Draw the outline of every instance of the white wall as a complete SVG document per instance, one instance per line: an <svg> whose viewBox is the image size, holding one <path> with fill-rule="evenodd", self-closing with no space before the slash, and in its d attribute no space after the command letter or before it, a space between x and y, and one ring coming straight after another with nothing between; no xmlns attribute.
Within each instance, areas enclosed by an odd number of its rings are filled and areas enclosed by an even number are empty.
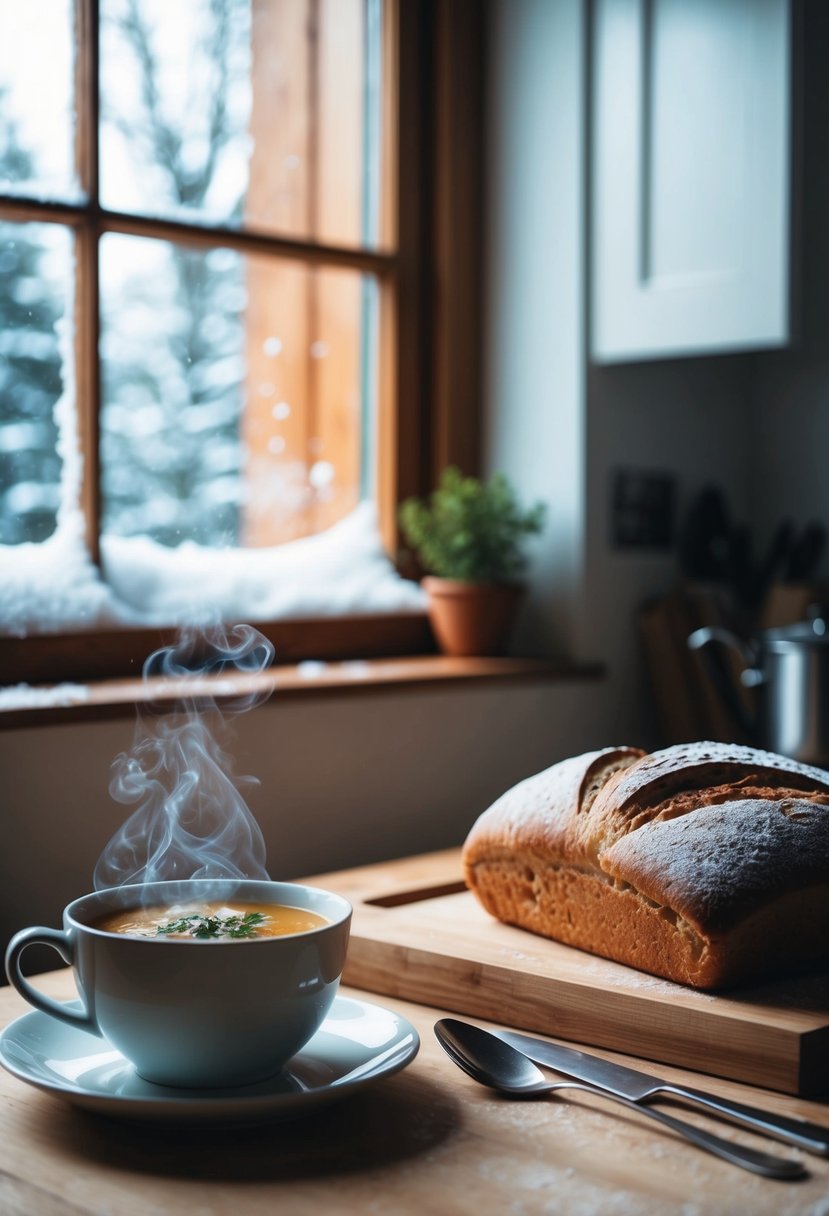
<svg viewBox="0 0 829 1216"><path fill-rule="evenodd" d="M735 512L741 517L748 507L745 430L749 411L750 359L738 356L588 368L586 323L586 231L589 190L586 175L586 4L579 0L493 0L491 33L488 252L491 268L487 338L487 466L507 472L527 499L541 498L548 505L549 527L532 554L533 596L518 640L528 651L567 652L607 663L608 679L590 705L590 728L599 736L653 743L656 738L637 634L636 609L649 596L669 589L677 576L673 554L613 550L609 544L609 478L615 467L667 471L677 478L681 509L709 479L729 487Z"/></svg>
<svg viewBox="0 0 829 1216"><path fill-rule="evenodd" d="M487 258L489 278L485 356L486 405L485 454L488 471L501 470L511 477L525 502L544 501L548 510L547 530L533 549L532 591L515 640L520 649L589 656L596 640L582 635L580 604L585 553L586 444L584 342L585 307L583 253L585 206L583 115L584 67L584 15L581 0L498 0L491 7L488 129Z"/></svg>

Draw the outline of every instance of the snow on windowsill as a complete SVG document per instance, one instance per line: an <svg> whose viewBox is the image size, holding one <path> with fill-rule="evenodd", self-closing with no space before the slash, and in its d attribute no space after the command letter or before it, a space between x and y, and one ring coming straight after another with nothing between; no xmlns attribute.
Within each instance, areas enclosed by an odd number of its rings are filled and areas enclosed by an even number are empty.
<svg viewBox="0 0 829 1216"><path fill-rule="evenodd" d="M103 537L101 572L86 553L80 516L67 517L53 536L43 543L0 547L0 632L15 636L83 630L108 625L139 626L205 624L216 620L243 621L417 611L425 609L425 597L420 587L398 575L383 548L373 504L363 503L344 519L323 533L269 549L208 549L187 541L174 550L144 538Z"/></svg>
<svg viewBox="0 0 829 1216"><path fill-rule="evenodd" d="M187 685L193 698L207 697L222 705L223 698L254 694L264 702L273 694L282 705L301 699L372 695L388 691L412 693L417 690L437 691L447 687L479 687L596 680L603 672L596 664L563 663L541 658L496 657L454 657L436 653L410 656L351 661L303 662L230 677L207 675ZM151 702L155 711L166 708L173 710L181 695L180 685L163 677L133 677L92 682L87 685L64 683L38 689L25 684L0 689L0 730L135 717L136 707Z"/></svg>
<svg viewBox="0 0 829 1216"><path fill-rule="evenodd" d="M27 684L20 684L7 687L0 687L0 711L21 709L25 710L75 706L88 703L90 696L89 686L69 682L47 687L33 687Z"/></svg>

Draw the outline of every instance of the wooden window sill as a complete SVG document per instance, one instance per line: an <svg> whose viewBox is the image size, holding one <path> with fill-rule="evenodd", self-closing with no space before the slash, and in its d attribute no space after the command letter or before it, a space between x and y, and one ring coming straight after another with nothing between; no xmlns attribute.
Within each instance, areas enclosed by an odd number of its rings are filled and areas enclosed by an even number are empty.
<svg viewBox="0 0 829 1216"><path fill-rule="evenodd" d="M597 663L565 663L533 658L458 658L430 655L413 657L326 662L308 661L294 665L276 666L257 674L208 676L188 681L187 698L218 703L246 695L261 697L271 694L280 701L336 696L348 696L488 684L595 680L603 675L603 667ZM22 687L18 701L12 697L13 689L5 689L4 703L0 705L0 729L7 729L132 717L137 707L151 704L154 711L171 712L182 695L181 682L161 677L105 680L80 684Z"/></svg>

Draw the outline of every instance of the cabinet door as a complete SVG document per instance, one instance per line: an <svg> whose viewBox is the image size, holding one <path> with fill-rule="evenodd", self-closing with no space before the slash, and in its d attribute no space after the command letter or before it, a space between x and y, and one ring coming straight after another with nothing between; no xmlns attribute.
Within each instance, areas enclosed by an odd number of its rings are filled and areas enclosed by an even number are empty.
<svg viewBox="0 0 829 1216"><path fill-rule="evenodd" d="M788 0L596 0L593 50L591 343L594 360L609 361L778 346L788 342L790 325L790 132L791 24Z"/></svg>

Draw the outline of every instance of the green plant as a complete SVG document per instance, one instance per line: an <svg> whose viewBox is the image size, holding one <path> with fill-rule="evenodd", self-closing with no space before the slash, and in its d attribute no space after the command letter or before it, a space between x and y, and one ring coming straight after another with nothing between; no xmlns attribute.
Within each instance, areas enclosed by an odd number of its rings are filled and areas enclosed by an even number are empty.
<svg viewBox="0 0 829 1216"><path fill-rule="evenodd" d="M540 503L527 510L522 508L508 479L502 474L495 474L487 483L464 475L455 467L444 470L439 486L426 500L408 499L400 506L399 519L405 539L417 552L425 570L438 576L473 583L509 582L519 574L524 564L523 541L541 530L546 510Z"/></svg>

